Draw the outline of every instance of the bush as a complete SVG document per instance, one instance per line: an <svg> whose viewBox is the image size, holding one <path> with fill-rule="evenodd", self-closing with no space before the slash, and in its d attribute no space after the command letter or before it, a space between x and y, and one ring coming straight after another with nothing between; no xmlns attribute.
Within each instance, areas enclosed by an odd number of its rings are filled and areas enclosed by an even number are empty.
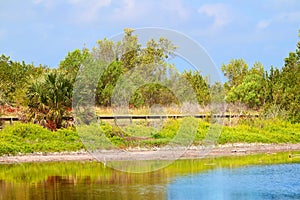
<svg viewBox="0 0 300 200"><path fill-rule="evenodd" d="M55 132L50 131L38 125L29 123L26 124L20 123L13 124L15 125L5 127L0 133L0 155L6 154L10 154L14 155L17 153L49 152L74 151L79 150L84 148L82 144L76 131L67 129L60 129L59 131Z"/></svg>
<svg viewBox="0 0 300 200"><path fill-rule="evenodd" d="M170 139L174 137L178 131L180 127L180 122L181 124L182 119L174 120L176 119L171 119L167 120L164 126L160 131L153 135L153 136L155 139L164 138L168 138Z"/></svg>
<svg viewBox="0 0 300 200"><path fill-rule="evenodd" d="M293 124L289 122L277 120L278 119L271 120L253 119L251 120L243 120L237 125L233 127L223 127L222 133L219 138L218 142L221 144L238 142L255 143L295 143L300 142L300 124Z"/></svg>

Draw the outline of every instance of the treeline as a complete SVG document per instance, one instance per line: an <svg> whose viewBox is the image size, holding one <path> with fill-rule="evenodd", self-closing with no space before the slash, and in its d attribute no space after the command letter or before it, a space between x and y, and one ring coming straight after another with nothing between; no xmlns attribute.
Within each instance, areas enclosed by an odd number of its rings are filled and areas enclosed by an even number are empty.
<svg viewBox="0 0 300 200"><path fill-rule="evenodd" d="M278 117L295 122L300 121L300 72L300 41L295 52L290 53L281 69L272 67L267 72L261 63L257 62L250 68L243 59L235 59L220 67L228 80L224 83L209 84L206 77L202 76L200 72L192 71L186 71L179 73L171 62L176 48L180 48L173 45L171 41L165 38L161 38L157 40L150 39L144 47L138 42L138 38L132 29L124 29L124 36L121 41L116 42L106 39L99 40L93 49L77 49L69 53L60 63L58 67L54 69L44 66L36 66L22 62L15 62L3 54L0 58L0 104L25 108L23 114L25 120L34 120L45 123L52 129L60 128L63 122L62 117L71 114L72 106L73 89L77 74L85 67L90 66L85 63L91 61L100 60L104 67L102 71L97 73L99 77L95 89L95 105L100 106L112 106L112 98L116 88L123 76L130 74L137 79L136 84L146 74L149 79L144 85L140 84L130 96L129 106L138 108L157 104L166 106L174 104L180 104L185 98L192 99L194 95L199 105L204 106L214 103L221 104L225 101L233 105L242 105L251 110L262 111L266 116L274 118ZM193 94L189 93L189 89L193 90ZM91 70L91 74L96 73Z"/></svg>

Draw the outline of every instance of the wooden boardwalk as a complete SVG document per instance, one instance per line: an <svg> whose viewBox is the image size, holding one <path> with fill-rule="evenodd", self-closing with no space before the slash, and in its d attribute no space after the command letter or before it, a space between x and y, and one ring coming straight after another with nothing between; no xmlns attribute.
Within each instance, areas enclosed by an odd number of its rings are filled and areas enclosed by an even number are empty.
<svg viewBox="0 0 300 200"><path fill-rule="evenodd" d="M0 117L0 121L7 121L11 123L12 125L12 122L21 120L17 117Z"/></svg>
<svg viewBox="0 0 300 200"><path fill-rule="evenodd" d="M124 120L129 120L131 124L134 120L150 120L148 121L154 120L175 119L177 119L187 117L192 117L202 119L212 119L210 118L217 119L221 119L219 118L228 119L229 121L230 126L232 124L231 120L235 118L257 118L261 115L255 114L215 114L211 115L207 114L187 115L176 114L173 114L169 115L101 115L97 116L97 120L101 120L108 121L113 120L114 123L120 125L120 120L121 122ZM15 122L20 121L20 118L12 116L13 117L0 117L0 122L4 122L2 126L0 126L0 130L4 128L5 123L13 124ZM73 120L73 116L67 116L62 119L69 121L67 120Z"/></svg>
<svg viewBox="0 0 300 200"><path fill-rule="evenodd" d="M104 116L106 115L101 116L97 116L97 119L104 119L102 120L109 119L151 119L167 119L172 118L174 119L188 117L201 118L199 119L210 118L256 118L260 116L257 114L248 115L242 114L216 114L210 115L206 114L190 115L186 115L174 114L172 115L122 115Z"/></svg>
<svg viewBox="0 0 300 200"><path fill-rule="evenodd" d="M146 119L144 120L151 119L167 119L172 118L174 119L188 117L201 118L199 119L210 118L256 118L260 116L257 114L215 114L211 115L207 114L187 115L176 114L172 114L170 115L101 115L97 116L97 119L102 120L107 120L112 119L110 120L117 119ZM6 121L11 123L16 121L20 121L21 120L17 117L0 117L0 121ZM74 117L69 116L68 117L64 117L65 120L71 119Z"/></svg>

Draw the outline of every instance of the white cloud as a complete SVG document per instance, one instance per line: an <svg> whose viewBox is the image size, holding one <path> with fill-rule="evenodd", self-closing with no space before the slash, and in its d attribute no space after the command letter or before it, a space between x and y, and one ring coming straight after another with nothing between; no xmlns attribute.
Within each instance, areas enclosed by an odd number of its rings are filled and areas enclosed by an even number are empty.
<svg viewBox="0 0 300 200"><path fill-rule="evenodd" d="M41 0L33 0L33 3L35 4L39 4L43 1Z"/></svg>
<svg viewBox="0 0 300 200"><path fill-rule="evenodd" d="M189 15L189 13L188 9L185 8L181 0L164 0L166 1L161 1L161 6L158 7L163 7L164 10L173 12L174 13L182 19L187 19Z"/></svg>
<svg viewBox="0 0 300 200"><path fill-rule="evenodd" d="M202 6L198 9L198 12L201 14L207 15L209 17L213 17L214 19L214 21L211 28L218 29L228 24L231 20L229 9L225 4L217 3L215 4L206 4Z"/></svg>
<svg viewBox="0 0 300 200"><path fill-rule="evenodd" d="M117 20L128 20L137 19L137 17L146 12L146 11L142 4L136 4L138 3L134 0L125 0L121 1L118 2L121 2L121 6L118 7L114 9L113 16L114 14L113 18Z"/></svg>
<svg viewBox="0 0 300 200"><path fill-rule="evenodd" d="M99 8L103 7L108 6L111 4L111 0L88 0L90 1L82 0L69 0L69 3L73 5L82 6L86 6L92 8L94 7Z"/></svg>
<svg viewBox="0 0 300 200"><path fill-rule="evenodd" d="M45 9L47 10L45 11L50 11L52 12L58 5L62 3L61 1L57 0L33 0L33 4L36 6L40 6L44 8Z"/></svg>
<svg viewBox="0 0 300 200"><path fill-rule="evenodd" d="M105 7L107 7L111 4L111 0L88 0L90 1L82 0L69 0L69 4L70 4L74 7L75 11L74 16L78 16L76 18L76 20L79 20L81 22L90 22L98 20L100 15L100 10Z"/></svg>
<svg viewBox="0 0 300 200"><path fill-rule="evenodd" d="M261 30L266 28L271 24L270 20L262 20L257 23L257 28Z"/></svg>
<svg viewBox="0 0 300 200"><path fill-rule="evenodd" d="M295 23L300 24L300 20L299 22L300 16L300 12L289 12L287 13L279 13L271 18L271 19L266 20L262 20L257 23L257 29L262 30L268 28L271 24L285 23L283 24L291 23L291 24Z"/></svg>
<svg viewBox="0 0 300 200"><path fill-rule="evenodd" d="M159 24L168 23L171 21L174 22L180 20L186 21L189 17L189 11L183 4L183 0L162 0L158 1L140 0L118 0L120 1L114 0L114 9L112 15L109 20L120 22L133 23L140 23L144 25L155 24L155 26Z"/></svg>

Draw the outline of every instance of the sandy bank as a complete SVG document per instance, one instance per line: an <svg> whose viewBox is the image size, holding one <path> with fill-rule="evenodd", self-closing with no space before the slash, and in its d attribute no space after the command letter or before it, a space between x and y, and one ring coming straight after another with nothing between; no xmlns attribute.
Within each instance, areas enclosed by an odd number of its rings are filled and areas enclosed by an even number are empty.
<svg viewBox="0 0 300 200"><path fill-rule="evenodd" d="M132 149L124 150L121 152L106 152L100 155L105 155L105 157L97 157L97 159L92 155L90 153L81 151L82 152L56 153L39 153L22 155L14 156L0 156L0 164L18 163L35 162L52 162L75 161L90 161L103 160L103 158L107 160L152 160L157 159L166 160L177 159L179 156L179 159L191 159L207 157L234 156L238 156L262 153L266 153L270 154L279 152L300 151L300 143L296 144L243 144L232 144L220 145L216 146L206 149L200 146L193 146L185 151L180 151L180 154L175 154L171 151L166 151L159 149ZM159 159L158 157L152 155L159 155Z"/></svg>

